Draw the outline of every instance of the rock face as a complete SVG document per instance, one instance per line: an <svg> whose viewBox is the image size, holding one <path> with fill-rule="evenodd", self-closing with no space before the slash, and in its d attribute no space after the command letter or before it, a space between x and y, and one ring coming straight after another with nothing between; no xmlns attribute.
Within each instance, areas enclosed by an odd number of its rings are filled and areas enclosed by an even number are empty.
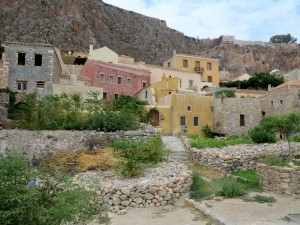
<svg viewBox="0 0 300 225"><path fill-rule="evenodd" d="M241 75L245 73L252 74L260 72L269 72L274 69L278 69L287 72L293 70L300 67L300 47L296 44L270 44L266 43L263 45L254 45L254 44L242 46L237 44L233 44L223 45L217 46L207 51L202 54L208 57L216 58L220 60L219 67L220 65L220 70L224 69L230 71L230 74L234 77Z"/></svg>
<svg viewBox="0 0 300 225"><path fill-rule="evenodd" d="M174 49L176 51L194 54L203 50L207 49L211 42L209 39L201 40L185 36L184 34L173 29L168 28L166 22L161 20L149 17L129 11L107 4L100 0L4 0L0 2L0 40L16 40L42 42L50 43L61 49L87 51L91 42L95 47L106 46L118 53L132 56L139 60L145 61L149 63L159 64L171 56Z"/></svg>

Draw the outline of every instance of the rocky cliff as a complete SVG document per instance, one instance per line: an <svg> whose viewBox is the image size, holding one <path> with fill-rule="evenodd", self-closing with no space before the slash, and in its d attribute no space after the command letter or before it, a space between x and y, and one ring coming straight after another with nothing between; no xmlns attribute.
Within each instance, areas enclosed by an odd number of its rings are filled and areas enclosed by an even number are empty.
<svg viewBox="0 0 300 225"><path fill-rule="evenodd" d="M230 44L220 45L201 53L205 56L216 58L220 60L220 69L228 70L233 77L240 75L244 73L253 74L259 72L269 72L276 69L286 72L293 70L300 67L300 47L296 44L273 44L265 43L264 45L252 44L246 45Z"/></svg>
<svg viewBox="0 0 300 225"><path fill-rule="evenodd" d="M197 39L185 36L184 34L173 29L168 28L166 22L129 11L107 4L100 0L0 0L0 41L11 40L42 42L50 43L64 50L71 50L88 51L89 44L93 43L96 48L105 45L119 54L132 56L138 61L143 61L153 64L161 64L165 60L172 56L173 49L181 53L195 54L202 53L200 55L220 59L220 69L229 70L232 75L236 76L246 72L251 74L257 72L266 71L268 72L276 68L284 71L288 71L300 67L300 47L296 45L268 45L259 45L251 44L241 45L237 44L217 45L209 39Z"/></svg>
<svg viewBox="0 0 300 225"><path fill-rule="evenodd" d="M0 0L0 40L15 40L45 42L51 43L61 49L87 51L91 42L95 47L106 46L118 53L133 56L138 60L150 63L160 64L172 55L173 50L194 54L207 49L211 42L209 39L201 40L185 36L184 34L173 29L168 28L166 22L161 20L149 17L129 11L107 4L100 0Z"/></svg>

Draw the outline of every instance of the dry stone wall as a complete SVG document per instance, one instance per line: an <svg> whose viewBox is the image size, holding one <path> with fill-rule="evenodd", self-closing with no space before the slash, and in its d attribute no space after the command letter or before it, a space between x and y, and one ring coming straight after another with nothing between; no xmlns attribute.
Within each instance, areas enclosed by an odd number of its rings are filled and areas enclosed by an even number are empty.
<svg viewBox="0 0 300 225"><path fill-rule="evenodd" d="M263 164L258 164L257 167L257 171L259 178L259 180L262 186L269 191L271 191L279 194L283 194L292 195L298 198L300 198L300 168L299 166L291 167L292 168L286 167L270 166Z"/></svg>
<svg viewBox="0 0 300 225"><path fill-rule="evenodd" d="M54 154L60 151L73 151L78 149L83 146L92 145L92 147L97 143L104 144L111 140L124 137L131 137L135 139L147 138L156 134L156 130L149 126L145 130L131 131L123 131L111 133L98 132L94 131L39 131L17 130L0 130L0 155L4 153L9 150L14 150L18 151L23 152L28 159L32 162L41 158L49 156Z"/></svg>
<svg viewBox="0 0 300 225"><path fill-rule="evenodd" d="M198 162L205 167L223 172L236 171L255 169L258 163L262 163L265 157L270 154L274 154L279 155L283 157L289 157L288 143L264 144L251 144L243 145L229 146L222 148L211 148L197 149L190 146L191 141L187 138L183 138L184 145L190 152L192 156L192 159ZM292 149L300 149L300 143L292 143ZM297 154L296 152L293 154Z"/></svg>
<svg viewBox="0 0 300 225"><path fill-rule="evenodd" d="M118 214L126 213L126 209L129 207L140 208L164 206L170 204L184 194L189 191L191 184L191 171L188 170L187 166L177 162L162 163L156 167L148 169L143 177L131 179L121 178L109 172L104 172L100 173L96 172L89 172L77 175L74 179L74 183L101 196L100 204L107 205L110 211Z"/></svg>

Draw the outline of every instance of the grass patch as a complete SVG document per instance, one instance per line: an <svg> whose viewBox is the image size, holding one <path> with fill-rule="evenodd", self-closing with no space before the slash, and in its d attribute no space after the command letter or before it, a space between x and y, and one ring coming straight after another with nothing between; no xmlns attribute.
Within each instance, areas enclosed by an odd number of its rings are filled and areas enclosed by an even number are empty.
<svg viewBox="0 0 300 225"><path fill-rule="evenodd" d="M250 191L256 191L260 192L263 191L263 190L260 184L259 185L259 180L255 168L254 170L240 171L233 171L232 173L233 175L238 177L237 180L240 183L244 186L245 190Z"/></svg>
<svg viewBox="0 0 300 225"><path fill-rule="evenodd" d="M283 167L288 165L289 162L291 162L291 159L283 159L279 156L278 155L270 154L269 156L268 154L264 160L264 162L266 165L275 166L279 166Z"/></svg>
<svg viewBox="0 0 300 225"><path fill-rule="evenodd" d="M249 137L245 137L234 136L227 138L223 139L207 138L200 138L192 139L192 147L199 148L221 148L227 146L243 144L251 144L252 142L250 138Z"/></svg>
<svg viewBox="0 0 300 225"><path fill-rule="evenodd" d="M254 198L256 202L263 203L272 203L276 202L276 199L271 196L255 195L257 196L252 197Z"/></svg>

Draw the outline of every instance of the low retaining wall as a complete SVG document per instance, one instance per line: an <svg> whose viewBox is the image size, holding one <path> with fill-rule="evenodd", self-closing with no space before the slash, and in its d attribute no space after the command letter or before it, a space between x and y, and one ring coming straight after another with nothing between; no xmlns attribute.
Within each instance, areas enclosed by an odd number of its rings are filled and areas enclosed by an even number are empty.
<svg viewBox="0 0 300 225"><path fill-rule="evenodd" d="M208 168L216 170L223 172L236 171L244 170L255 169L258 163L262 163L266 155L272 154L276 154L286 158L289 154L288 145L287 143L265 144L251 144L241 145L229 146L222 148L210 148L198 149L191 147L191 140L183 136L183 142L185 146L191 154L193 160L198 161L202 165ZM299 143L292 143L292 149L299 149L300 145Z"/></svg>
<svg viewBox="0 0 300 225"><path fill-rule="evenodd" d="M269 191L274 192L279 194L283 194L292 195L298 198L300 198L300 167L296 166L291 168L287 167L270 166L263 164L258 164L257 167L257 171L259 178L260 183L263 187Z"/></svg>
<svg viewBox="0 0 300 225"><path fill-rule="evenodd" d="M134 139L140 139L149 137L153 136L157 133L156 130L151 127L147 127L145 130L131 131L124 131L108 133L103 132L89 131L39 131L17 130L0 130L0 155L5 153L7 151L11 150L23 152L29 161L33 162L38 159L52 155L60 151L73 151L78 149L84 146L91 146L91 147L103 144L115 139L125 137L130 137Z"/></svg>
<svg viewBox="0 0 300 225"><path fill-rule="evenodd" d="M187 166L177 162L173 162L171 163L162 163L156 167L148 169L143 177L131 179L127 179L116 176L109 172L88 172L77 175L74 179L74 183L88 190L94 191L101 198L100 203L104 205L108 205L109 211L121 214L126 213L126 208L131 207L139 208L164 206L170 204L180 197L180 196L189 191L191 184L191 171L188 170Z"/></svg>

